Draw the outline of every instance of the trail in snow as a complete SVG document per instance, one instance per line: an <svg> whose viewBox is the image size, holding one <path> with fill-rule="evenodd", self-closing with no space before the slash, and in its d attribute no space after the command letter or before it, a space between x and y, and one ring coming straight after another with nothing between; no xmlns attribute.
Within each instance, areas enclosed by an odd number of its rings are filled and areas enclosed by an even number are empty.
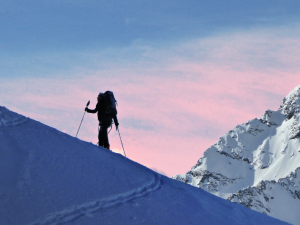
<svg viewBox="0 0 300 225"><path fill-rule="evenodd" d="M103 198L95 201L85 203L77 206L73 206L62 211L49 214L41 218L37 221L30 224L31 225L56 225L64 223L71 222L83 216L92 214L97 211L102 209L111 207L121 203L125 203L134 199L142 197L149 193L153 192L157 190L161 187L161 175L154 173L153 179L145 185L123 193L111 196L107 198Z"/></svg>

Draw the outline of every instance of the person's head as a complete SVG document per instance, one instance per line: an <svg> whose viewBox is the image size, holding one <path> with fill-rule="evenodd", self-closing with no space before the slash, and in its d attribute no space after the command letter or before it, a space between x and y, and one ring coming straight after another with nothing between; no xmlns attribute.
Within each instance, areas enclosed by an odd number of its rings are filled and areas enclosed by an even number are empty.
<svg viewBox="0 0 300 225"><path fill-rule="evenodd" d="M97 101L101 101L103 98L103 93L99 93L98 98L97 96Z"/></svg>

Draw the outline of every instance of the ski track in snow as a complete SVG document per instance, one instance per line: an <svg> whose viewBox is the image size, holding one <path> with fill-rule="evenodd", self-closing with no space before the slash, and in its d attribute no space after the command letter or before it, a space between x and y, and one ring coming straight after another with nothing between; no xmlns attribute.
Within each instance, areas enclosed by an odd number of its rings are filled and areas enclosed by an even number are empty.
<svg viewBox="0 0 300 225"><path fill-rule="evenodd" d="M161 176L155 173L153 179L147 184L137 188L131 190L127 192L122 193L105 198L99 199L91 202L87 202L83 204L75 206L70 207L62 211L49 214L40 218L39 220L33 223L28 225L56 225L64 223L71 222L81 217L86 215L88 216L97 211L102 209L111 207L121 203L125 203L134 199L142 197L149 193L153 192L157 190L161 187Z"/></svg>

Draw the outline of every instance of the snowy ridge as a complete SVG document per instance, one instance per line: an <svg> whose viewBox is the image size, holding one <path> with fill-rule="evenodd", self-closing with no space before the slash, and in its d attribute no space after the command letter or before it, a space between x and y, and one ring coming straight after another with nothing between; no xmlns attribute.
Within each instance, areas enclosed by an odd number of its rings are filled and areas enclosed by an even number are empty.
<svg viewBox="0 0 300 225"><path fill-rule="evenodd" d="M243 225L254 224L286 224L286 223L256 212L245 207L225 200L193 187L175 181L157 173L121 155L80 140L41 123L28 118L26 123L18 123L20 116L2 107L1 111L6 125L0 127L0 225L11 225L28 224L35 225L56 225L60 224L87 225L109 224L114 225L154 225L166 224L179 225L186 224L195 225L200 223L205 224ZM17 125L12 126L6 124Z"/></svg>
<svg viewBox="0 0 300 225"><path fill-rule="evenodd" d="M287 95L288 96L284 98L280 106L279 110L283 110L282 111L288 119L289 119L296 114L296 115L299 114L300 110L300 100L299 96L300 92L300 85L299 85Z"/></svg>
<svg viewBox="0 0 300 225"><path fill-rule="evenodd" d="M186 174L172 176L173 179L198 187L222 198L227 199L233 202L238 202L252 209L285 221L295 224L300 224L300 217L298 210L300 207L299 188L300 184L296 179L299 173L300 151L300 86L296 86L283 100L278 110L276 111L267 110L261 117L250 120L246 123L238 125L221 137L215 144L205 151L203 155L193 167ZM279 199L286 204L280 203Z"/></svg>
<svg viewBox="0 0 300 225"><path fill-rule="evenodd" d="M0 127L3 126L12 126L20 124L26 122L28 118L25 117L21 115L8 110L8 109L2 106L0 106Z"/></svg>
<svg viewBox="0 0 300 225"><path fill-rule="evenodd" d="M44 216L40 219L34 223L30 223L30 225L56 225L64 223L71 222L81 217L86 215L88 216L97 211L105 208L112 207L118 204L130 201L134 199L139 198L147 194L155 191L159 189L161 185L161 176L158 174L154 174L153 180L143 186L139 187L127 192L100 199L95 201L85 203L77 206L73 206L64 210L60 212L51 213L51 214Z"/></svg>
<svg viewBox="0 0 300 225"><path fill-rule="evenodd" d="M293 171L288 177L279 179L277 183L275 180L269 181L262 181L254 187L249 187L239 191L236 193L231 195L228 199L230 201L241 204L249 208L255 209L255 210L265 214L269 214L273 216L279 212L272 212L272 205L276 201L278 201L274 204L284 204L293 202L294 207L295 205L298 210L300 206L300 170L299 166L294 173ZM286 215L286 220L290 219ZM282 196L286 197L283 201Z"/></svg>
<svg viewBox="0 0 300 225"><path fill-rule="evenodd" d="M187 174L183 175L177 175L173 176L173 179L182 181L185 183L187 183L200 188L209 192L216 192L218 191L220 186L225 186L231 184L235 184L237 180L241 179L243 178L233 178L231 179L221 174L207 171L208 170L199 170L195 171L189 171Z"/></svg>

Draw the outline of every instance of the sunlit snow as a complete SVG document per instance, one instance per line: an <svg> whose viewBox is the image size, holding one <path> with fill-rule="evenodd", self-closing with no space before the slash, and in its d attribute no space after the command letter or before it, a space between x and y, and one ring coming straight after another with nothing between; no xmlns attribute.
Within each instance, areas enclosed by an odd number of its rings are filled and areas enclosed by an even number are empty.
<svg viewBox="0 0 300 225"><path fill-rule="evenodd" d="M300 86L296 86L283 101L278 110L276 111L267 110L259 119L255 118L243 124L238 125L221 137L214 145L207 149L194 167L187 174L173 176L173 178L203 189L213 194L234 202L240 203L250 208L282 220L295 224L300 224L300 216L299 212L300 206L300 127Z"/></svg>

